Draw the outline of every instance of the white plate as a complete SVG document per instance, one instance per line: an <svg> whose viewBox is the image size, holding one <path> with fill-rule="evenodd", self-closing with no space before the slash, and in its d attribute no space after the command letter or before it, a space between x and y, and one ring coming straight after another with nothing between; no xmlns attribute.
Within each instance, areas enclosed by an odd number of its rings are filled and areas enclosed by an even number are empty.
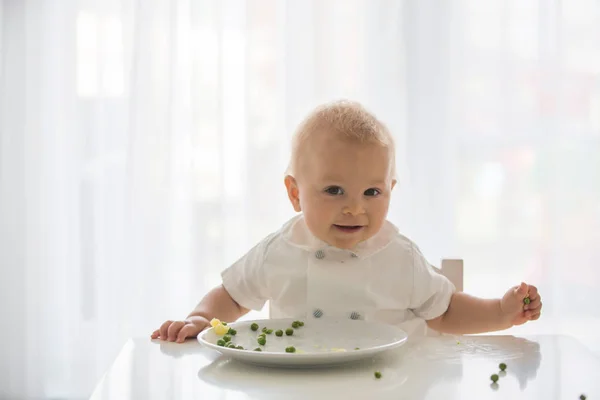
<svg viewBox="0 0 600 400"><path fill-rule="evenodd" d="M279 329L284 331L292 326L293 319L273 319L267 320L246 321L228 324L237 331L237 335L232 336L232 342L245 348L245 351L218 346L217 341L223 337L217 335L212 328L201 333L198 337L200 343L225 355L240 361L267 366L289 366L293 367L327 365L334 365L369 358L379 353L399 347L407 341L407 334L398 327L371 321L316 319L306 320L303 327L295 329L292 336L277 337L274 332ZM273 329L273 333L266 336L266 346L260 346L256 340L264 327ZM286 353L285 349L290 346L296 347L296 353ZM251 323L257 323L260 328L255 332L250 329ZM258 347L262 348L261 352L253 350Z"/></svg>

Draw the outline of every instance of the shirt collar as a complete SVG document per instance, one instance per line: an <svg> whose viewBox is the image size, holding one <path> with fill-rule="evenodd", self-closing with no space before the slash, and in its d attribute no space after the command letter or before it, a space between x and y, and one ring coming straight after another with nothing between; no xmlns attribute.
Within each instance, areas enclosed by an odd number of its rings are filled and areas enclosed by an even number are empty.
<svg viewBox="0 0 600 400"><path fill-rule="evenodd" d="M326 250L345 251L362 258L368 257L387 247L398 234L398 230L393 224L386 220L378 233L366 241L360 243L352 249L340 249L330 245L314 236L307 227L304 217L300 214L289 221L282 229L281 235L284 240L291 245L312 252L320 250Z"/></svg>

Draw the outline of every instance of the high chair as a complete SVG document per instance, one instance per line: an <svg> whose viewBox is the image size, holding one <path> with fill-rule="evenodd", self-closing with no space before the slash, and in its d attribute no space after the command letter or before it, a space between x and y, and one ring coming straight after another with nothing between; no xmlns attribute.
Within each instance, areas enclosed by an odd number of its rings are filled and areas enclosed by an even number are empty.
<svg viewBox="0 0 600 400"><path fill-rule="evenodd" d="M443 259L441 262L441 269L433 267L437 272L442 274L452 282L456 288L457 291L463 291L464 274L463 267L463 260L459 259Z"/></svg>

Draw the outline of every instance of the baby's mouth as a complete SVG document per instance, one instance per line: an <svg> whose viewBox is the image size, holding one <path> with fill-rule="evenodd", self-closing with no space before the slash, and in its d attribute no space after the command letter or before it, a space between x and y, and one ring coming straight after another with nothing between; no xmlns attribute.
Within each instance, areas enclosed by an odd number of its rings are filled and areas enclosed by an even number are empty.
<svg viewBox="0 0 600 400"><path fill-rule="evenodd" d="M353 233L359 231L364 228L364 226L358 225L340 225L334 224L333 226L338 230L348 233Z"/></svg>

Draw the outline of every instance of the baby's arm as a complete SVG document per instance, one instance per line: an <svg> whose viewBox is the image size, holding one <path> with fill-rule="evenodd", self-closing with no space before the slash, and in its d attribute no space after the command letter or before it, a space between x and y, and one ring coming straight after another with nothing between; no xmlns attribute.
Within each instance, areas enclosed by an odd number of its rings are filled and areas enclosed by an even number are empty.
<svg viewBox="0 0 600 400"><path fill-rule="evenodd" d="M471 334L502 330L539 318L541 311L542 303L536 287L522 283L521 285L510 289L502 299L482 299L460 292L456 292L452 295L449 306L445 313L438 317L427 321L428 327L441 332L459 334ZM523 301L527 297L531 300L526 306Z"/></svg>
<svg viewBox="0 0 600 400"><path fill-rule="evenodd" d="M188 316L188 318L196 316L203 317L209 321L213 318L217 318L223 321L232 322L249 312L249 310L241 306L233 299L225 288L221 284L208 293Z"/></svg>
<svg viewBox="0 0 600 400"><path fill-rule="evenodd" d="M272 238L277 234L272 234L259 243L227 269L222 272L222 284L210 291L188 316L184 321L167 321L158 329L152 333L151 337L155 339L159 338L163 340L182 342L189 337L195 337L202 331L210 326L211 319L215 318L228 322L233 322L249 312L249 309L261 310L268 298L264 284L264 274L263 267L268 247Z"/></svg>
<svg viewBox="0 0 600 400"><path fill-rule="evenodd" d="M233 322L250 311L239 305L230 295L224 287L220 285L209 292L188 316L185 320L177 321L173 321L169 320L162 324L160 328L154 331L151 336L152 339L159 339L169 341L183 342L187 337L195 337L202 331L210 326L210 321L213 317L224 321Z"/></svg>
<svg viewBox="0 0 600 400"><path fill-rule="evenodd" d="M507 329L512 325L502 312L499 299L480 299L461 292L456 292L452 296L448 309L445 313L434 319L427 321L427 325L431 328L440 332L456 334L472 334Z"/></svg>

